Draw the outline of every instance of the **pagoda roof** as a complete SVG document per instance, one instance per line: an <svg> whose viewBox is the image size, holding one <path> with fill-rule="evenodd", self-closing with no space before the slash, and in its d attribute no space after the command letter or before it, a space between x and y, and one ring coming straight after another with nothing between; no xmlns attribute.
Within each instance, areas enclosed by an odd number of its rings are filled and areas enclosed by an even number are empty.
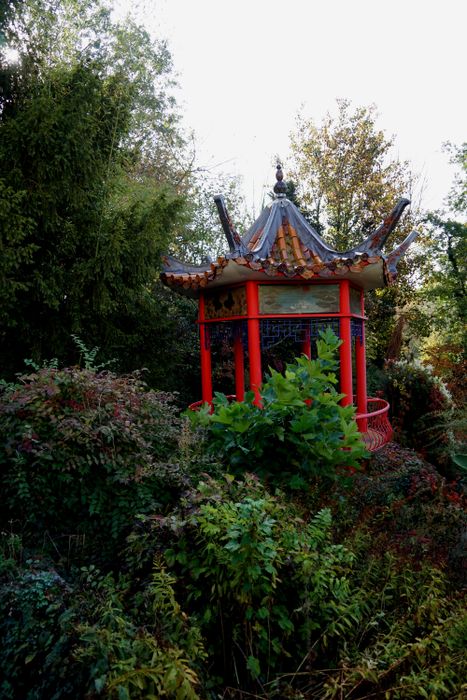
<svg viewBox="0 0 467 700"><path fill-rule="evenodd" d="M307 282L311 281L349 279L365 289L373 289L391 284L396 278L398 262L418 233L414 231L393 251L386 256L381 251L388 237L396 226L409 200L401 199L379 227L374 231L359 245L349 250L339 252L327 245L300 212L293 202L285 197L281 171L278 166L276 197L262 212L242 238L238 235L229 217L222 197L215 198L220 217L230 250L215 261L208 261L200 265L189 265L169 255L163 257L162 281L167 285L185 294L196 297L201 289L230 285L249 279L262 280L284 279Z"/></svg>

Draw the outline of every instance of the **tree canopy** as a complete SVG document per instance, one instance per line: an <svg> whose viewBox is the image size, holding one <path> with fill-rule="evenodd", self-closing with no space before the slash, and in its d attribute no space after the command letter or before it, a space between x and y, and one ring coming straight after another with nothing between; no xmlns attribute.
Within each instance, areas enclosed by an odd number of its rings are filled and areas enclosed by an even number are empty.
<svg viewBox="0 0 467 700"><path fill-rule="evenodd" d="M163 322L160 309L156 288L161 254L168 248L176 227L184 223L185 198L179 186L181 165L185 155L174 102L167 89L171 74L170 56L164 43L153 42L142 28L128 22L124 26L112 23L108 8L101 2L78 3L73 0L31 0L4 17L3 33L10 47L18 50L20 59L3 73L3 99L0 109L0 162L1 272L3 368L14 372L23 358L73 360L72 333L100 346L107 357L117 357L120 369L133 369L134 345L145 342L147 348L136 353L141 366L150 366L164 383L158 366L165 365L145 335ZM171 317L176 318L181 301L175 300Z"/></svg>
<svg viewBox="0 0 467 700"><path fill-rule="evenodd" d="M423 346L424 356L446 380L451 391L460 407L465 400L465 370L467 362L467 291L466 287L467 265L467 142L458 146L448 143L444 148L450 155L451 162L458 167L453 184L446 198L447 210L431 212L427 218L430 234L429 256L433 264L430 273L426 278L420 296L428 311L430 318L429 329L430 333Z"/></svg>
<svg viewBox="0 0 467 700"><path fill-rule="evenodd" d="M390 159L390 153L395 140L376 128L376 110L374 106L352 108L349 100L337 100L338 110L336 117L328 113L319 126L312 120L299 115L296 130L291 136L292 166L291 171L292 179L297 185L297 196L317 231L337 250L346 250L356 245L381 222L401 196L411 197L415 178L407 162ZM414 216L405 217L402 227L403 232L412 226Z"/></svg>

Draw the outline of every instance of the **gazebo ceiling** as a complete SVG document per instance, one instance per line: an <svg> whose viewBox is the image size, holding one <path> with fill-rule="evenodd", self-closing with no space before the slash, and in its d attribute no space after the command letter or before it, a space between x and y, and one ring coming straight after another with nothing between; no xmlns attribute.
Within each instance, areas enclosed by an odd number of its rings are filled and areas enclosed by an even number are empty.
<svg viewBox="0 0 467 700"><path fill-rule="evenodd" d="M275 176L278 181L274 189L276 196L270 205L264 208L260 215L243 237L237 233L229 217L222 196L214 198L230 250L215 261L197 265L189 265L171 256L164 256L161 278L165 284L187 295L197 296L200 290L209 287L227 286L246 280L280 280L311 281L349 279L365 289L372 289L391 284L396 278L398 261L418 234L414 231L393 251L387 256L383 255L382 249L388 237L396 226L409 200L401 199L383 223L362 243L354 248L343 252L335 251L327 245L290 200L285 197L285 185L280 165Z"/></svg>

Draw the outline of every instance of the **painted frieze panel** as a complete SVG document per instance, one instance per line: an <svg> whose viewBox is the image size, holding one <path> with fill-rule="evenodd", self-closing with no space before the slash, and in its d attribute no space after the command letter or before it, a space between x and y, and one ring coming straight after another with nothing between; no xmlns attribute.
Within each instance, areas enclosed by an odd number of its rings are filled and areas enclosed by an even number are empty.
<svg viewBox="0 0 467 700"><path fill-rule="evenodd" d="M227 289L223 288L211 291L205 295L205 319L211 319L226 318L234 316L245 316L247 312L246 301L246 292L245 287L235 287L237 288Z"/></svg>
<svg viewBox="0 0 467 700"><path fill-rule="evenodd" d="M339 313L339 285L259 285L259 302L260 314L292 314L315 313Z"/></svg>

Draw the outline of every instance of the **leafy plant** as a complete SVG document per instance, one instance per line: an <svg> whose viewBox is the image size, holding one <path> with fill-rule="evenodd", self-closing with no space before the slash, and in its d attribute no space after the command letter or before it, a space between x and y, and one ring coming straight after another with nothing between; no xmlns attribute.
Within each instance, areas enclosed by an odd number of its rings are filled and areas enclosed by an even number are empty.
<svg viewBox="0 0 467 700"><path fill-rule="evenodd" d="M272 369L261 390L261 408L255 404L253 392L247 393L244 402L230 403L225 396L216 393L212 412L207 404L200 411L187 413L194 426L203 426L207 429L208 449L225 460L234 474L251 471L273 483L295 489L303 488L315 478L335 479L349 467L358 467L359 461L366 453L354 419L355 410L352 406L344 407L338 404L342 397L335 389L337 364L335 353L341 343L329 328L317 342L317 360L309 360L305 357L297 358L294 363L287 364L283 374Z"/></svg>
<svg viewBox="0 0 467 700"><path fill-rule="evenodd" d="M1 696L6 699L25 698L29 700L61 700L81 697L126 698L166 698L196 700L197 675L193 667L204 658L199 632L186 618L174 598L171 577L158 571L148 591L149 606L141 605L137 616L128 604L130 583L127 578L102 574L95 566L83 567L72 586L43 561L27 560L25 568L17 568L14 578L0 583L0 663L2 670L0 685Z"/></svg>
<svg viewBox="0 0 467 700"><path fill-rule="evenodd" d="M46 539L65 558L74 550L115 553L125 534L129 533L135 514L159 511L185 484L185 474L176 461L180 425L170 395L148 391L138 376L117 377L113 374L73 368L58 370L46 368L20 378L24 384L0 389L0 479L4 499L1 518L5 524L10 518L20 522L24 532L33 538Z"/></svg>
<svg viewBox="0 0 467 700"><path fill-rule="evenodd" d="M172 698L176 700L198 700L196 688L199 682L193 666L204 657L199 631L191 625L175 600L172 586L174 581L162 569L155 572L148 593L151 602L152 620L150 624L141 624L124 609L121 597L109 587L102 602L95 612L93 620L79 626L79 644L74 653L78 660L89 673L89 687L95 692L110 700L146 700L160 698Z"/></svg>
<svg viewBox="0 0 467 700"><path fill-rule="evenodd" d="M84 362L84 368L87 370L99 371L112 364L112 360L97 364L96 363L96 357L100 349L97 345L90 349L77 335L73 334L71 336L81 354L81 358Z"/></svg>
<svg viewBox="0 0 467 700"><path fill-rule="evenodd" d="M420 571L401 566L392 556L387 554L381 558L365 556L361 569L364 577L361 581L359 593L368 599L368 615L346 648L346 654L339 662L339 673L329 674L320 697L327 698L356 697L384 697L400 699L437 698L446 700L463 696L467 666L465 659L465 638L467 630L467 615L462 597L447 595L446 582L441 572L425 565Z"/></svg>
<svg viewBox="0 0 467 700"><path fill-rule="evenodd" d="M75 697L81 681L78 669L74 668L70 655L72 635L71 628L66 634L63 624L72 589L58 573L43 562L28 559L24 568L16 568L13 576L0 583L0 666L2 670L0 685L0 697L10 700L21 697L30 700L39 700L46 697L52 700Z"/></svg>
<svg viewBox="0 0 467 700"><path fill-rule="evenodd" d="M261 686L282 670L290 670L297 659L307 655L311 649L323 650L351 628L361 611L354 603L349 578L353 556L344 546L332 543L331 534L332 517L329 510L323 509L306 522L298 509L285 501L283 496L270 496L252 475L238 482L227 476L223 483L206 479L185 501L179 512L151 522L153 538L164 545L160 552L177 577L177 590L183 591L188 611L197 621L206 640L206 647L212 666L211 674L242 689Z"/></svg>
<svg viewBox="0 0 467 700"><path fill-rule="evenodd" d="M387 384L386 389L391 408L392 420L395 430L396 439L402 444L419 450L423 455L445 469L449 458L449 440L447 431L438 431L436 442L430 445L430 435L436 428L440 416L453 408L452 399L442 380L433 374L430 367L415 361L389 361L386 365Z"/></svg>

